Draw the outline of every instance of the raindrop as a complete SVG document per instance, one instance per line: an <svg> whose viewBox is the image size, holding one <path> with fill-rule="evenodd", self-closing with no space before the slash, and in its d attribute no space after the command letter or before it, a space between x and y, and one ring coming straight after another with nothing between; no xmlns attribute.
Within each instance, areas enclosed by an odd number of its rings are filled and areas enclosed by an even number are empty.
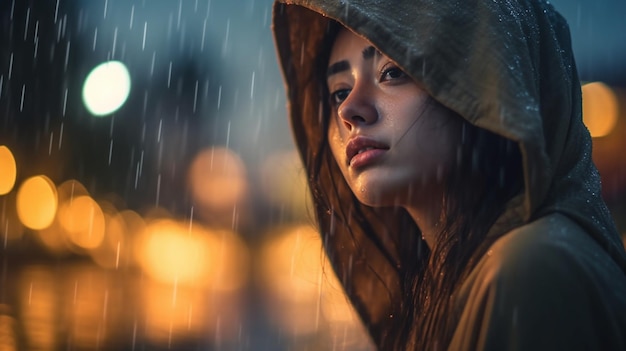
<svg viewBox="0 0 626 351"><path fill-rule="evenodd" d="M131 7L131 11L129 25L129 29L131 29L132 31L134 16L135 7L133 4Z"/></svg>
<svg viewBox="0 0 626 351"><path fill-rule="evenodd" d="M68 89L67 87L64 91L63 107L62 110L62 116L65 117L66 113L67 102L68 94Z"/></svg>
<svg viewBox="0 0 626 351"><path fill-rule="evenodd" d="M98 31L98 30L97 26L94 31L93 43L92 47L92 51L95 51L96 47Z"/></svg>
<svg viewBox="0 0 626 351"><path fill-rule="evenodd" d="M192 206L191 206L190 216L189 225L189 234L193 233L192 232L193 224L194 211L194 207Z"/></svg>
<svg viewBox="0 0 626 351"><path fill-rule="evenodd" d="M64 66L64 72L67 71L68 61L69 61L70 45L71 44L69 40L67 43L65 59Z"/></svg>
<svg viewBox="0 0 626 351"><path fill-rule="evenodd" d="M30 17L30 8L28 8L27 11L25 23L24 35L23 39L25 42L27 37L28 31L28 29Z"/></svg>
<svg viewBox="0 0 626 351"><path fill-rule="evenodd" d="M111 139L110 142L109 152L108 159L108 164L110 167L111 163L112 154L113 144L113 139Z"/></svg>
<svg viewBox="0 0 626 351"><path fill-rule="evenodd" d="M218 93L217 106L217 110L219 111L221 103L222 90L222 86L220 85L218 89Z"/></svg>
<svg viewBox="0 0 626 351"><path fill-rule="evenodd" d="M157 52L153 51L151 63L150 70L150 76L151 78L154 74L155 60L156 53Z"/></svg>
<svg viewBox="0 0 626 351"><path fill-rule="evenodd" d="M205 38L206 34L206 29L207 21L205 18L203 25L201 41L201 45L200 50L202 53L204 49Z"/></svg>
<svg viewBox="0 0 626 351"><path fill-rule="evenodd" d="M58 150L61 150L62 140L63 142L64 125L65 124L61 123L60 128L60 132L58 144Z"/></svg>
<svg viewBox="0 0 626 351"><path fill-rule="evenodd" d="M180 30L181 19L182 9L182 0L179 0L179 4L177 20L177 30Z"/></svg>
<svg viewBox="0 0 626 351"><path fill-rule="evenodd" d="M136 168L136 172L134 185L134 189L137 189L139 176L140 176L140 172L141 166L140 162L138 162Z"/></svg>
<svg viewBox="0 0 626 351"><path fill-rule="evenodd" d="M132 351L136 350L135 349L137 333L137 321L135 320L133 324L132 342Z"/></svg>
<svg viewBox="0 0 626 351"><path fill-rule="evenodd" d="M117 40L118 29L116 26L114 29L114 34L112 48L112 58L116 57L115 56ZM68 43L69 45L69 42Z"/></svg>
<svg viewBox="0 0 626 351"><path fill-rule="evenodd" d="M157 177L157 184L156 195L156 199L155 206L157 207L159 206L160 194L161 178L161 174L159 173Z"/></svg>
<svg viewBox="0 0 626 351"><path fill-rule="evenodd" d="M230 32L230 18L228 18L226 24L226 32L224 36L224 40L222 48L222 57L225 57L226 55L228 44Z"/></svg>
<svg viewBox="0 0 626 351"><path fill-rule="evenodd" d="M120 250L120 241L118 241L116 247L116 255L115 268L117 269L119 268Z"/></svg>
<svg viewBox="0 0 626 351"><path fill-rule="evenodd" d="M59 0L57 0L56 3L55 8L54 21L55 25L58 19Z"/></svg>
<svg viewBox="0 0 626 351"><path fill-rule="evenodd" d="M144 22L144 27L142 43L142 51L144 51L145 47L146 38L147 32L147 22L148 21Z"/></svg>
<svg viewBox="0 0 626 351"><path fill-rule="evenodd" d="M229 147L231 130L231 123L229 119L227 126L226 143L226 148L228 148Z"/></svg>
<svg viewBox="0 0 626 351"><path fill-rule="evenodd" d="M198 90L198 80L196 80L195 85L194 97L193 108L193 113L197 112L196 111L197 102Z"/></svg>
<svg viewBox="0 0 626 351"><path fill-rule="evenodd" d="M105 291L104 297L103 310L103 315L102 319L105 320L106 320L107 315L109 292L107 288Z"/></svg>
<svg viewBox="0 0 626 351"><path fill-rule="evenodd" d="M163 119L160 119L159 124L159 126L157 136L157 141L159 144L161 140L162 130L162 125Z"/></svg>
<svg viewBox="0 0 626 351"><path fill-rule="evenodd" d="M252 75L251 82L250 97L251 101L253 99L254 91L255 76L255 72L253 70Z"/></svg>
<svg viewBox="0 0 626 351"><path fill-rule="evenodd" d="M11 80L12 75L13 61L14 56L13 51L10 56L9 66L8 73L8 80Z"/></svg>
<svg viewBox="0 0 626 351"><path fill-rule="evenodd" d="M35 39L34 48L34 56L35 60L37 58L39 42L38 38Z"/></svg>
<svg viewBox="0 0 626 351"><path fill-rule="evenodd" d="M172 65L172 61L170 61L169 64L168 77L167 82L167 86L169 89L171 82Z"/></svg>
<svg viewBox="0 0 626 351"><path fill-rule="evenodd" d="M68 21L67 18L67 14L65 14L63 18L61 32L63 38L65 38L66 26Z"/></svg>
<svg viewBox="0 0 626 351"><path fill-rule="evenodd" d="M51 155L52 145L53 144L54 132L51 132L50 137L48 153L48 155Z"/></svg>
<svg viewBox="0 0 626 351"><path fill-rule="evenodd" d="M22 89L21 93L20 108L20 112L24 111L23 110L24 101L25 95L25 85L24 83Z"/></svg>

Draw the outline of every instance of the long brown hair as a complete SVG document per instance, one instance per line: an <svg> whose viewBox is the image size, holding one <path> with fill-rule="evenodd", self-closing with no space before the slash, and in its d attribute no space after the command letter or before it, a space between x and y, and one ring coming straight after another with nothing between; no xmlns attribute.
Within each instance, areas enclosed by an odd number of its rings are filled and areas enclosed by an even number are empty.
<svg viewBox="0 0 626 351"><path fill-rule="evenodd" d="M451 299L462 278L485 252L495 237L486 238L488 232L511 198L522 191L523 184L521 156L517 144L471 124L461 117L463 125L461 145L458 151L456 167L447 179L444 200L443 225L435 247L431 251L425 243L418 228L405 210L401 208L383 209L371 208L360 203L349 189L330 151L326 135L329 119L328 93L325 80L325 72L333 42L341 26L335 22L330 22L323 49L317 60L319 94L322 113L313 127L319 134L317 148L304 156L316 213L321 223L322 216L332 216L331 226L343 226L355 242L354 234L357 230L365 234L385 255L389 256L382 238L390 235L401 239L397 272L399 279L399 292L389 290L389 297L399 296L392 309L398 314L378 328L368 327L378 347L385 350L434 350L447 348L458 317L452 309ZM325 250L334 258L342 248L333 246L330 239L334 232L332 228L321 228ZM372 272L381 272L376 262L367 262ZM439 104L430 98L430 105ZM394 261L394 257L387 257L387 261ZM368 310L356 306L359 311Z"/></svg>

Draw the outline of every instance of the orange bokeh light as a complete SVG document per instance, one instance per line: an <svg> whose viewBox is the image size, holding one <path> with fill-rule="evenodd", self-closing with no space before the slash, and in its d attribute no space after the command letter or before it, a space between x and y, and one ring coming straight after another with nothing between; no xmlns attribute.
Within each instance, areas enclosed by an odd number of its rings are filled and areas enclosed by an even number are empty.
<svg viewBox="0 0 626 351"><path fill-rule="evenodd" d="M321 321L335 325L341 325L342 329L360 329L360 323L323 251L320 236L314 229L308 226L296 226L279 229L272 239L263 246L261 258L264 287L270 295L270 303L284 307L275 309L278 322L285 328L291 329L294 334L304 334L316 332L321 325Z"/></svg>
<svg viewBox="0 0 626 351"><path fill-rule="evenodd" d="M592 137L602 137L608 135L615 127L618 117L618 106L617 97L610 87L600 82L594 82L582 85L583 101L583 119L590 132Z"/></svg>
<svg viewBox="0 0 626 351"><path fill-rule="evenodd" d="M162 283L190 286L201 286L223 291L235 290L241 287L247 279L247 270L248 254L245 245L234 233L209 231L197 223L187 224L168 219L161 219L151 222L146 228L143 237L137 245L138 259L142 268L154 279Z"/></svg>
<svg viewBox="0 0 626 351"><path fill-rule="evenodd" d="M246 196L247 187L246 172L244 163L237 154L226 148L212 148L203 151L196 156L190 167L189 174L189 185L193 198L201 210L214 210L231 209Z"/></svg>
<svg viewBox="0 0 626 351"><path fill-rule="evenodd" d="M98 247L103 241L105 229L105 219L101 208L91 197L83 195L77 197L61 206L59 216L60 224L66 232L72 243L82 248L91 249Z"/></svg>
<svg viewBox="0 0 626 351"><path fill-rule="evenodd" d="M37 230L43 229L47 227L53 222L57 209L57 193L55 185L48 177L42 175L29 178L19 187L17 198L17 209L18 215L21 221L26 227Z"/></svg>
<svg viewBox="0 0 626 351"><path fill-rule="evenodd" d="M4 195L10 192L13 188L16 180L17 172L16 162L14 157L12 153L8 147L2 145L0 148L0 195Z"/></svg>

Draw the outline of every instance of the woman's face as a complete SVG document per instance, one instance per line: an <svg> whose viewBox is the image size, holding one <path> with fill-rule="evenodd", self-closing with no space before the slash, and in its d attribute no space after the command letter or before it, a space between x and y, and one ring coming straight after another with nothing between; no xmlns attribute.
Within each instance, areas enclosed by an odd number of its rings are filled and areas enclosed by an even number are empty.
<svg viewBox="0 0 626 351"><path fill-rule="evenodd" d="M352 191L362 203L372 206L414 206L416 201L427 201L431 198L442 196L443 181L456 158L456 151L460 141L461 119L439 104L434 102L416 82L399 69L395 62L379 52L366 40L345 29L338 34L331 52L327 73L327 82L330 100L331 112L328 134L330 149Z"/></svg>

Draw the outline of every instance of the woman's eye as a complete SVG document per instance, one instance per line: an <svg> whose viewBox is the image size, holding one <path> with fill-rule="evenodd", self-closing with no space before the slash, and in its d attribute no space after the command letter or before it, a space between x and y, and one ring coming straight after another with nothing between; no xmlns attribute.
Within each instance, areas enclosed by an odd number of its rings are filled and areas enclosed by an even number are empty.
<svg viewBox="0 0 626 351"><path fill-rule="evenodd" d="M393 66L395 67L384 68L382 71L380 79L381 82L385 81L398 79L407 77L406 73L404 73L400 68Z"/></svg>
<svg viewBox="0 0 626 351"><path fill-rule="evenodd" d="M340 89L330 94L330 101L332 105L336 106L340 104L347 98L350 91L349 89Z"/></svg>

